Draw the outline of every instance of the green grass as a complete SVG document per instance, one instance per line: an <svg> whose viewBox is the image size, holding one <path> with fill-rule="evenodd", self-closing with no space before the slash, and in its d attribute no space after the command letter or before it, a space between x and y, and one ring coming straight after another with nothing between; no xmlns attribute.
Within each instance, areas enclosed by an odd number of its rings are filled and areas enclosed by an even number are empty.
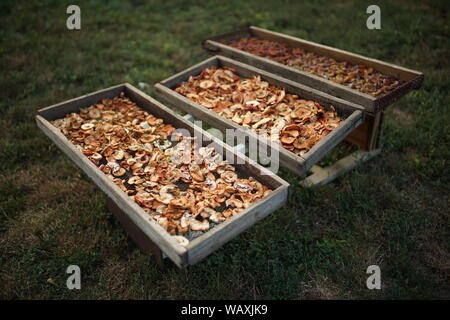
<svg viewBox="0 0 450 320"><path fill-rule="evenodd" d="M450 178L449 19L447 1L400 1L382 4L382 30L368 30L365 26L367 1L316 1L312 4L295 1L179 1L178 6L168 1L78 1L82 11L82 31L68 31L65 25L67 4L59 1L2 1L0 5L1 24L0 37L0 298L20 298L81 299L114 298L197 299L236 298L313 299L317 298L372 299L450 298L450 232L449 193ZM297 177L285 170L279 174L293 185L287 204L195 266L181 271L167 262L167 270L160 270L152 258L139 252L106 208L105 197L38 129L34 122L36 109L125 81L136 85L140 82L151 84L146 93L152 94L151 85L208 57L199 44L205 37L237 28L248 23L286 33L423 71L426 79L421 90L411 93L389 108L384 126L383 154L328 185L313 189L301 188ZM366 267L372 264L381 265L383 290L366 290ZM66 289L66 268L71 264L80 265L82 272L82 291Z"/></svg>

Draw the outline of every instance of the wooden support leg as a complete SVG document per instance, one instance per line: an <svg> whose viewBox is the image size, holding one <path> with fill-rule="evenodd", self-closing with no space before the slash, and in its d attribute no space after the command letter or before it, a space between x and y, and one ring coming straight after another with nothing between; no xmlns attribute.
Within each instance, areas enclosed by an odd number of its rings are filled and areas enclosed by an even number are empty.
<svg viewBox="0 0 450 320"><path fill-rule="evenodd" d="M362 148L362 150L357 151L339 160L332 165L323 168L317 165L313 166L311 169L312 174L300 182L305 187L309 187L323 185L328 183L357 166L359 164L367 161L377 155L381 152L380 139L382 132L382 128L384 113L382 112L378 112L375 114L366 116L366 121L361 125L346 138L347 141Z"/></svg>
<svg viewBox="0 0 450 320"><path fill-rule="evenodd" d="M141 251L147 254L152 253L155 257L157 263L160 267L164 267L163 260L163 254L160 248L140 229L133 222L109 197L107 200L107 207L110 212L118 219L123 227L126 231L128 235L138 247Z"/></svg>
<svg viewBox="0 0 450 320"><path fill-rule="evenodd" d="M347 136L345 140L350 143L358 146L362 149L367 150L372 150L380 148L380 139L382 132L382 128L384 116L384 112L378 112L375 114L367 114L364 122L357 128L351 133Z"/></svg>
<svg viewBox="0 0 450 320"><path fill-rule="evenodd" d="M359 164L368 160L377 155L381 152L381 149L376 149L369 151L365 151L359 150L339 160L332 165L324 168L316 165L311 168L311 170L314 173L301 181L301 185L305 187L320 186L328 183L357 166Z"/></svg>

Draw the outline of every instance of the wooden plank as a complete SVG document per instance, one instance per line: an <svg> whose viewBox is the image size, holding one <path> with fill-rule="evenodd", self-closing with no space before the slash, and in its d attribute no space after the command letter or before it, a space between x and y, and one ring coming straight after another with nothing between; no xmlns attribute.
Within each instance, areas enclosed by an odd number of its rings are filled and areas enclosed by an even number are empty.
<svg viewBox="0 0 450 320"><path fill-rule="evenodd" d="M279 208L287 200L288 190L285 188L274 191L267 197L258 201L256 205L251 208L246 209L246 211L238 214L227 220L210 231L191 242L188 246L188 258L189 264L194 264L201 260L244 231L249 227L265 217L270 213Z"/></svg>
<svg viewBox="0 0 450 320"><path fill-rule="evenodd" d="M373 149L375 150L367 151L359 150L339 160L332 165L324 168L317 166L312 167L311 170L314 173L301 181L301 185L305 187L321 186L331 182L340 176L344 174L354 168L361 163L369 160L380 153L382 149Z"/></svg>
<svg viewBox="0 0 450 320"><path fill-rule="evenodd" d="M369 143L369 150L371 150L376 149L380 147L380 140L382 132L383 126L384 112L380 112L376 114L375 115Z"/></svg>
<svg viewBox="0 0 450 320"><path fill-rule="evenodd" d="M98 102L102 99L109 99L117 96L120 92L124 90L124 84L120 84L115 86L114 86L91 93L72 99L40 109L38 110L38 114L44 118L49 121L64 117L68 113L78 112L81 106L86 107Z"/></svg>
<svg viewBox="0 0 450 320"><path fill-rule="evenodd" d="M379 60L329 46L294 37L284 34L252 26L251 25L250 30L253 35L270 40L279 42L281 41L294 47L298 47L334 58L337 60L346 61L356 64L363 64L385 74L398 78L405 81L409 81L422 73L420 72Z"/></svg>
<svg viewBox="0 0 450 320"><path fill-rule="evenodd" d="M266 139L259 136L251 130L241 126L228 119L208 110L196 103L195 103L173 90L177 84L173 82L173 77L168 80L164 80L154 86L159 99L180 109L204 121L223 132L227 129L234 129L243 134L259 141L261 147L271 149L275 152L279 152L280 163L285 167L299 175L303 175L313 163L311 162L320 160L329 149L323 144L318 148L313 148L307 153L301 157L281 147L274 146L270 145ZM341 116L344 116L347 120L332 132L333 133L326 141L333 147L362 122L364 108L358 105L346 102L340 99L314 89L309 88L304 86L239 62L234 61L225 57L215 56L216 61L215 65L231 67L235 69L239 76L246 77L254 75L260 75L262 79L274 85L287 88L287 92L295 94L305 98L321 102L326 107L333 105ZM195 76L203 70L202 66L205 68L212 63L209 58L204 65L201 63L178 74L177 79L186 79L190 76ZM312 157L313 152L318 154ZM166 86L168 82L170 87Z"/></svg>
<svg viewBox="0 0 450 320"><path fill-rule="evenodd" d="M218 35L214 36L211 37L201 42L204 49L210 51L210 52L214 52L218 51L217 48L208 46L207 40L214 40L235 39L238 37L249 36L250 34L250 25L246 26L237 30Z"/></svg>
<svg viewBox="0 0 450 320"><path fill-rule="evenodd" d="M356 129L352 133L347 136L345 140L348 142L358 146L362 149L370 151L376 149L380 148L379 144L382 130L382 120L384 117L381 111L374 114L366 114L364 122Z"/></svg>
<svg viewBox="0 0 450 320"><path fill-rule="evenodd" d="M364 150L368 150L370 145L370 140L373 124L374 119L373 115L366 112L364 122L359 126L345 138L345 142L346 141L359 147Z"/></svg>
<svg viewBox="0 0 450 320"><path fill-rule="evenodd" d="M165 85L170 88L172 88L178 84L179 83L185 81L187 81L189 77L188 75L191 74L198 74L204 69L212 66L215 65L217 66L217 61L214 56L210 58L205 60L195 65L166 79L165 80Z"/></svg>
<svg viewBox="0 0 450 320"><path fill-rule="evenodd" d="M289 184L282 179L256 163L242 154L237 152L231 147L184 119L173 111L139 90L128 84L122 84L80 98L79 100L75 99L40 110L36 117L36 121L41 130L88 175L91 180L111 199L120 211L126 215L127 223L136 226L126 227L133 235L134 240L142 247L148 248L142 239L146 237L154 243L179 267L188 265L187 254L188 249L181 246L156 222L152 219L114 183L105 175L86 157L55 127L43 117L52 119L64 116L63 112L75 112L81 107L86 107L101 100L105 97L113 97L123 92L140 107L163 119L177 128L187 129L193 136L204 137L203 141L204 147L213 141L218 146L217 151L222 154L232 154L235 167L240 171L245 171L274 191L270 196L279 203L284 203L282 190L287 192ZM252 216L256 214L254 210L258 208L259 204L254 204L239 215L249 215L249 221L254 221ZM92 100L94 95L96 100ZM215 247L211 245L209 249Z"/></svg>
<svg viewBox="0 0 450 320"><path fill-rule="evenodd" d="M332 95L361 105L365 107L367 111L373 113L385 108L396 100L410 91L420 87L424 78L423 73L353 53L275 32L251 26L248 30L248 34L258 36L270 40L287 43L292 46L300 47L310 51L328 55L337 59L351 62L364 64L384 73L397 77L406 82L388 94L377 98L348 87L323 78L265 58L236 49L221 42L229 39L229 36L217 36L204 40L204 48L212 52L221 54L251 65L282 76L283 77L317 89Z"/></svg>

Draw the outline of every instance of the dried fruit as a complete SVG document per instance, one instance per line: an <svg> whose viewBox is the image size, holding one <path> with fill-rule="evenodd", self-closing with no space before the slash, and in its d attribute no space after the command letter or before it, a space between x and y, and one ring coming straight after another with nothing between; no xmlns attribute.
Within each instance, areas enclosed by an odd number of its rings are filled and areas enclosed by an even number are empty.
<svg viewBox="0 0 450 320"><path fill-rule="evenodd" d="M318 76L331 81L344 85L375 97L384 95L392 91L404 82L403 81L377 71L370 67L359 64L355 64L345 61L338 61L331 57L304 50L297 47L292 47L283 43L262 39L255 37L246 37L229 41L226 43L235 48L263 57L268 58L275 61Z"/></svg>
<svg viewBox="0 0 450 320"><path fill-rule="evenodd" d="M188 239L184 237L179 235L176 235L172 237L177 241L177 244L178 242L181 246L185 247L188 246L189 242L189 240Z"/></svg>
<svg viewBox="0 0 450 320"><path fill-rule="evenodd" d="M249 185L260 182L251 177L247 179L238 179L234 167L223 161L213 148L198 148L194 140L181 136L177 138L178 143L174 147L169 139L175 128L141 109L122 94L112 99L105 99L99 104L80 109L79 113L72 113L52 122L70 141L122 190L147 212L161 227L174 236L175 240L183 246L189 245L189 231L208 231L212 225L208 222L219 223L227 218L213 208L230 199L231 204L239 205L237 195L242 193L242 188L233 185L237 180ZM250 199L252 203L265 196L271 191L266 186L262 186ZM226 81L234 80L229 72L215 74L217 78ZM228 218L247 207L245 203L240 208L226 213ZM214 177L216 171L227 177L227 181ZM199 158L199 164L191 162L194 158ZM95 125L90 122L95 117ZM199 221L196 217L204 219ZM183 189L180 184L185 184Z"/></svg>
<svg viewBox="0 0 450 320"><path fill-rule="evenodd" d="M94 124L92 123L83 123L85 124L81 125L81 129L84 130L89 130L93 128L94 128Z"/></svg>
<svg viewBox="0 0 450 320"><path fill-rule="evenodd" d="M192 221L191 219L190 226L191 230L196 231L205 231L209 229L209 224L208 220L199 221L195 219L193 219Z"/></svg>
<svg viewBox="0 0 450 320"><path fill-rule="evenodd" d="M220 115L244 127L252 129L256 133L282 145L286 149L302 156L319 141L341 123L341 120L331 105L327 110L319 103L302 99L295 95L287 93L283 89L270 85L258 76L254 76L250 78L240 78L233 69L225 67L220 69L213 67L203 70L199 76L191 78L174 89L191 100L216 112ZM212 81L216 84L204 90L201 85L205 81ZM225 84L233 90L225 92L219 88Z"/></svg>

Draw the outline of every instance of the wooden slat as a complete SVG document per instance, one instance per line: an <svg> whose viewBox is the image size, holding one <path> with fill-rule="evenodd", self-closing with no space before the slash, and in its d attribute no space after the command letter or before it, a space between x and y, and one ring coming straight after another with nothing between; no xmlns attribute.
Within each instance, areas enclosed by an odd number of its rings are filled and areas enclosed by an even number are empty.
<svg viewBox="0 0 450 320"><path fill-rule="evenodd" d="M363 64L385 74L398 78L405 81L409 81L411 80L421 73L415 70L409 69L396 65L343 50L334 47L328 46L294 37L284 34L252 26L251 25L250 31L256 36L274 41L281 41L294 47L298 47L334 58L337 60L350 62L354 64Z"/></svg>
<svg viewBox="0 0 450 320"><path fill-rule="evenodd" d="M237 30L218 35L210 37L206 40L214 40L234 39L238 37L249 36L250 34L250 27L248 24L248 26L241 28ZM216 48L214 48L208 47L208 44L205 39L203 42L202 40L202 46L203 46L205 50L212 51L212 52L216 51Z"/></svg>
<svg viewBox="0 0 450 320"><path fill-rule="evenodd" d="M383 126L384 112L380 112L376 114L375 114L369 144L369 150L380 148L380 139L382 134Z"/></svg>
<svg viewBox="0 0 450 320"><path fill-rule="evenodd" d="M120 92L124 90L124 84L119 85L104 89L88 94L56 104L38 110L38 114L44 118L49 121L64 117L68 113L78 112L80 107L87 107L93 104L98 102L102 99L109 99L117 96Z"/></svg>
<svg viewBox="0 0 450 320"><path fill-rule="evenodd" d="M368 150L370 145L370 139L372 131L374 117L370 114L366 113L365 116L364 122L359 126L345 138L345 142L346 141L359 147L364 150Z"/></svg>
<svg viewBox="0 0 450 320"><path fill-rule="evenodd" d="M170 77L166 79L165 80L165 85L170 88L172 88L181 82L189 80L188 79L188 74L198 74L205 68L206 68L210 67L214 65L217 66L217 62L214 56L210 58L205 60L189 68Z"/></svg>

